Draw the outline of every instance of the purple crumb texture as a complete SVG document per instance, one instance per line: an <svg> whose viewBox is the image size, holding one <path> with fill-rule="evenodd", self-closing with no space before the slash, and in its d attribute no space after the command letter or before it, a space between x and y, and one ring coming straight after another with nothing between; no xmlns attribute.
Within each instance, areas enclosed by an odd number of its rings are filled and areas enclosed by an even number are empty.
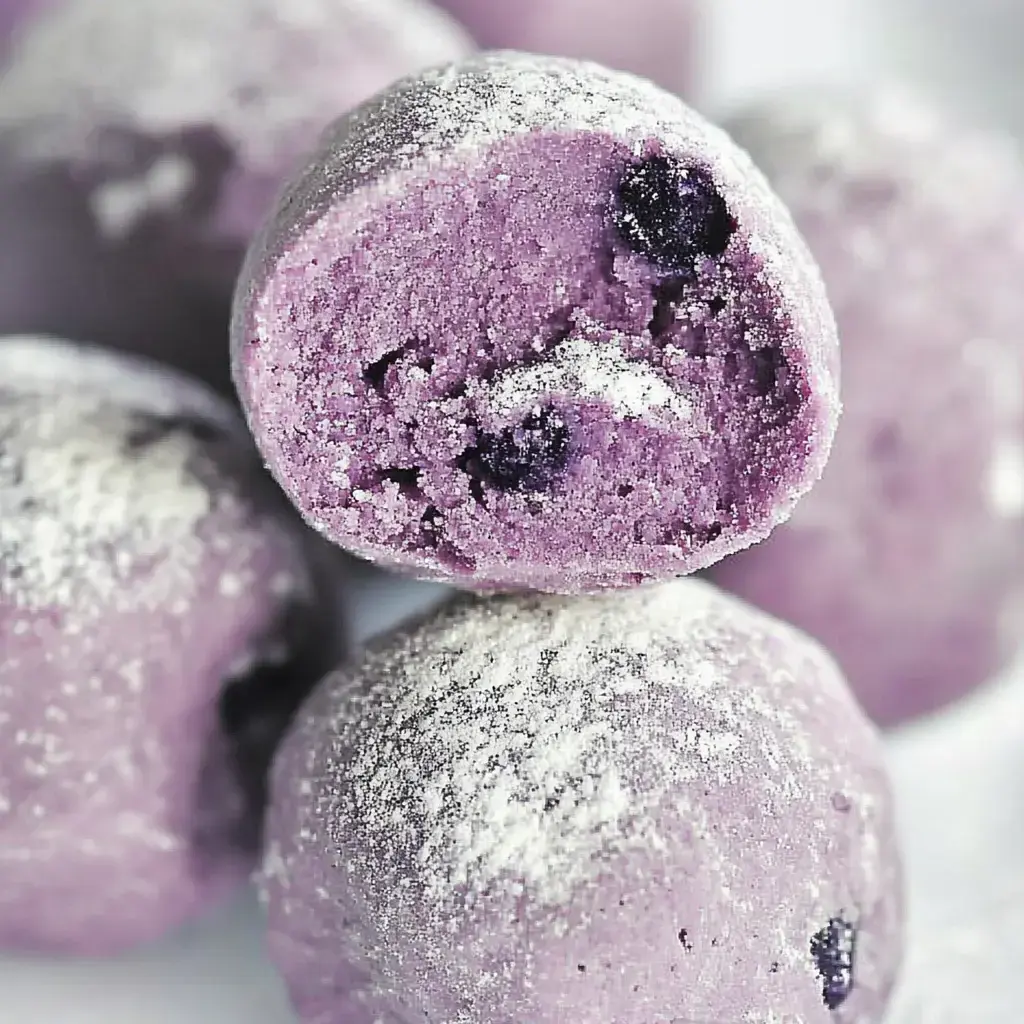
<svg viewBox="0 0 1024 1024"><path fill-rule="evenodd" d="M624 587L694 571L766 536L821 473L838 416L835 328L816 269L783 208L743 154L680 101L642 80L576 62L499 52L408 80L332 126L250 251L237 293L232 335L234 375L251 427L272 472L307 520L333 542L379 562L474 589L533 588L570 593Z"/></svg>
<svg viewBox="0 0 1024 1024"><path fill-rule="evenodd" d="M489 49L509 49L585 59L647 78L672 92L685 95L694 83L698 53L700 0L635 0L631 4L616 0L520 0L516 3L503 3L492 0L439 0L439 5L458 18L481 47Z"/></svg>
<svg viewBox="0 0 1024 1024"><path fill-rule="evenodd" d="M53 0L23 19L0 85L0 333L32 332L74 337L157 358L230 389L226 336L232 288L247 245L287 175L329 122L401 76L469 53L470 40L447 16L416 0L305 0L300 6L272 0Z"/></svg>
<svg viewBox="0 0 1024 1024"><path fill-rule="evenodd" d="M611 595L571 598L530 594L460 598L432 618L372 645L361 663L328 677L299 714L274 763L260 890L268 915L268 944L303 1024L370 1024L428 1020L480 1024L650 1024L653 1020L700 1024L777 1019L812 1024L880 1024L902 956L901 872L882 746L824 649L804 635L692 578Z"/></svg>
<svg viewBox="0 0 1024 1024"><path fill-rule="evenodd" d="M889 725L936 708L991 678L1020 646L1024 600L1024 349L1020 346L1024 304L1024 166L1004 139L964 129L909 95L884 90L870 95L789 96L739 115L731 125L791 209L822 269L842 335L844 414L825 475L787 523L764 544L715 566L715 581L817 636L837 657L862 704L876 721Z"/></svg>
<svg viewBox="0 0 1024 1024"><path fill-rule="evenodd" d="M306 658L324 628L314 610L314 576L306 558L304 535L267 479L233 411L196 383L126 358L60 342L23 338L0 340L0 939L0 948L17 952L112 953L152 939L207 910L245 880L256 858L270 751L320 668Z"/></svg>

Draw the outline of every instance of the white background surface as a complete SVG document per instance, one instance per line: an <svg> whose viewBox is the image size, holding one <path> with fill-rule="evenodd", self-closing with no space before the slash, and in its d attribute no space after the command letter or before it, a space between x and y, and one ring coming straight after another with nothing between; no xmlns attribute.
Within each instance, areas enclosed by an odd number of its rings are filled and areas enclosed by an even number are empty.
<svg viewBox="0 0 1024 1024"><path fill-rule="evenodd" d="M1024 970L1024 667L961 706L890 738L891 763L901 808L911 913L910 954L893 1024L1019 1024L1024 1015L1017 1002L1017 978ZM1024 1L998 0L707 0L714 14L707 55L705 107L722 106L768 87L804 81L859 79L903 70L934 86L942 95L991 119L1024 128L1024 52ZM225 913L159 946L121 959L94 964L0 959L0 1024L294 1024L280 985L262 951L258 911L248 894ZM397 583L369 574L352 582L356 626L363 636L438 595L436 586Z"/></svg>

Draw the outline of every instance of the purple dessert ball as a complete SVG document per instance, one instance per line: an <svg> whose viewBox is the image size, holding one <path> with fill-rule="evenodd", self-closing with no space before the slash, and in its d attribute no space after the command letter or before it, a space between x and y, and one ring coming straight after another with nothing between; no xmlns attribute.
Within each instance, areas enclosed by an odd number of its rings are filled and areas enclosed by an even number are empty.
<svg viewBox="0 0 1024 1024"><path fill-rule="evenodd" d="M815 641L692 578L585 599L526 594L486 598L464 596L432 617L371 646L361 663L329 676L297 716L273 766L261 889L269 917L269 949L306 1024L392 1024L425 1020L466 1024L632 1024L784 1021L800 1024L878 1024L901 959L903 901L891 797L878 736L857 707L832 660Z"/></svg>
<svg viewBox="0 0 1024 1024"><path fill-rule="evenodd" d="M567 0L519 0L515 4L496 0L439 0L439 6L456 16L483 48L504 48L593 60L617 69L641 75L674 92L684 93L692 85L697 37L696 24L700 0Z"/></svg>
<svg viewBox="0 0 1024 1024"><path fill-rule="evenodd" d="M0 55L5 55L11 44L13 33L32 15L50 3L58 2L58 0L0 0Z"/></svg>
<svg viewBox="0 0 1024 1024"><path fill-rule="evenodd" d="M744 154L678 99L639 79L573 61L497 52L405 80L334 124L249 251L236 296L232 341L235 380L254 435L271 470L306 519L329 539L369 559L474 589L532 588L570 592L622 587L696 570L767 535L821 473L837 419L836 334L818 272L782 206Z"/></svg>
<svg viewBox="0 0 1024 1024"><path fill-rule="evenodd" d="M0 85L0 331L60 334L157 357L229 390L228 325L232 289L246 246L297 158L312 146L326 123L404 74L466 54L472 44L451 19L415 0L59 0L25 24Z"/></svg>
<svg viewBox="0 0 1024 1024"><path fill-rule="evenodd" d="M822 268L843 340L844 415L825 476L786 524L763 545L717 565L713 577L724 586L808 631L830 647L870 716L888 725L940 706L985 680L1004 665L1022 637L1024 600L1024 352L1020 327L1024 318L1024 167L1004 140L964 130L903 93L883 90L869 96L788 96L756 107L730 124L788 203Z"/></svg>
<svg viewBox="0 0 1024 1024"><path fill-rule="evenodd" d="M46 339L0 340L0 949L102 955L154 938L207 909L247 877L256 860L270 750L323 666L316 664L320 625L301 529L267 479L236 417L201 386L128 358Z"/></svg>

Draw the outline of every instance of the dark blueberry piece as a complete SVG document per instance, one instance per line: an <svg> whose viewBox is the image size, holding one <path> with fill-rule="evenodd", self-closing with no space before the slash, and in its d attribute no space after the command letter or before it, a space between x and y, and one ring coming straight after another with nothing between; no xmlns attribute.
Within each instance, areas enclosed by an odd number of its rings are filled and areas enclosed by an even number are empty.
<svg viewBox="0 0 1024 1024"><path fill-rule="evenodd" d="M827 925L811 938L810 951L822 983L822 1000L830 1011L839 1008L849 996L854 986L854 966L857 932L856 927L839 915L830 919Z"/></svg>
<svg viewBox="0 0 1024 1024"><path fill-rule="evenodd" d="M618 186L614 223L621 236L633 250L668 271L688 271L700 257L717 257L724 252L735 226L724 201L707 172L699 168L687 168L666 155L654 155L628 166Z"/></svg>
<svg viewBox="0 0 1024 1024"><path fill-rule="evenodd" d="M217 425L202 419L185 415L169 416L159 416L143 413L138 413L133 416L134 425L125 442L125 448L130 453L140 451L157 443L176 433L185 434L202 443L213 443L223 437L223 432Z"/></svg>
<svg viewBox="0 0 1024 1024"><path fill-rule="evenodd" d="M534 410L518 425L494 433L480 432L476 447L467 451L462 460L466 471L489 486L502 491L537 491L549 487L568 462L570 434L566 423L556 411L548 407Z"/></svg>

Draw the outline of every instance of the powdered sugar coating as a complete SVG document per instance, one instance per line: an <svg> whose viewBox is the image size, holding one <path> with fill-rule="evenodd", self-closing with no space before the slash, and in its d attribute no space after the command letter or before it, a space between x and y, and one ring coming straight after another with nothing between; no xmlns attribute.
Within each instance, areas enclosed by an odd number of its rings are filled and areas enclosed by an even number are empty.
<svg viewBox="0 0 1024 1024"><path fill-rule="evenodd" d="M272 471L308 521L332 540L366 557L480 589L523 586L570 591L622 586L701 567L767 534L790 510L823 467L838 413L836 337L818 273L784 210L749 161L721 132L650 83L584 63L495 52L406 80L332 126L250 250L236 296L232 338L235 378L251 427ZM630 249L610 226L616 180L630 163L662 153L711 182L732 218L728 248L673 274ZM475 488L472 465L481 434L517 430L517 416L540 416L548 404L567 421L572 461L553 493L505 494ZM765 354L768 384L753 382ZM726 451L708 450L722 436Z"/></svg>
<svg viewBox="0 0 1024 1024"><path fill-rule="evenodd" d="M251 867L262 810L263 772L271 745L310 682L304 644L316 641L320 626L302 539L265 479L238 423L227 408L197 384L115 356L50 340L21 338L0 344L0 948L105 954L155 937L203 911L244 880Z"/></svg>
<svg viewBox="0 0 1024 1024"><path fill-rule="evenodd" d="M327 1024L426 1019L452 1024L693 1022L791 1020L798 1024L879 1022L900 958L900 883L891 802L878 743L825 652L797 632L692 579L596 598L568 599L534 595L457 601L430 619L372 646L359 666L329 676L299 715L275 762L262 887L268 911L270 948L304 1022ZM830 1014L816 939L839 919L852 925L857 957Z"/></svg>
<svg viewBox="0 0 1024 1024"><path fill-rule="evenodd" d="M1020 643L1024 571L1024 348L1020 345L1024 303L1019 283L1024 263L1024 168L1012 144L996 135L966 130L901 89L881 89L869 95L785 95L750 109L731 123L789 205L822 267L843 339L845 414L826 473L786 527L761 546L715 568L720 583L816 635L835 653L866 710L881 723L892 723L937 707L991 677Z"/></svg>
<svg viewBox="0 0 1024 1024"><path fill-rule="evenodd" d="M699 0L643 0L624 5L620 0L520 0L515 4L496 3L491 0L440 0L439 6L456 16L465 25L482 48L512 49L586 59L650 79L669 90L684 95L694 83L699 57Z"/></svg>
<svg viewBox="0 0 1024 1024"><path fill-rule="evenodd" d="M330 120L405 74L467 53L471 44L455 23L420 0L217 0L61 0L26 24L0 84L0 202L6 226L5 242L24 264L0 291L0 330L69 333L134 351L147 338L147 352L227 384L225 331L230 294L245 246L295 161Z"/></svg>

